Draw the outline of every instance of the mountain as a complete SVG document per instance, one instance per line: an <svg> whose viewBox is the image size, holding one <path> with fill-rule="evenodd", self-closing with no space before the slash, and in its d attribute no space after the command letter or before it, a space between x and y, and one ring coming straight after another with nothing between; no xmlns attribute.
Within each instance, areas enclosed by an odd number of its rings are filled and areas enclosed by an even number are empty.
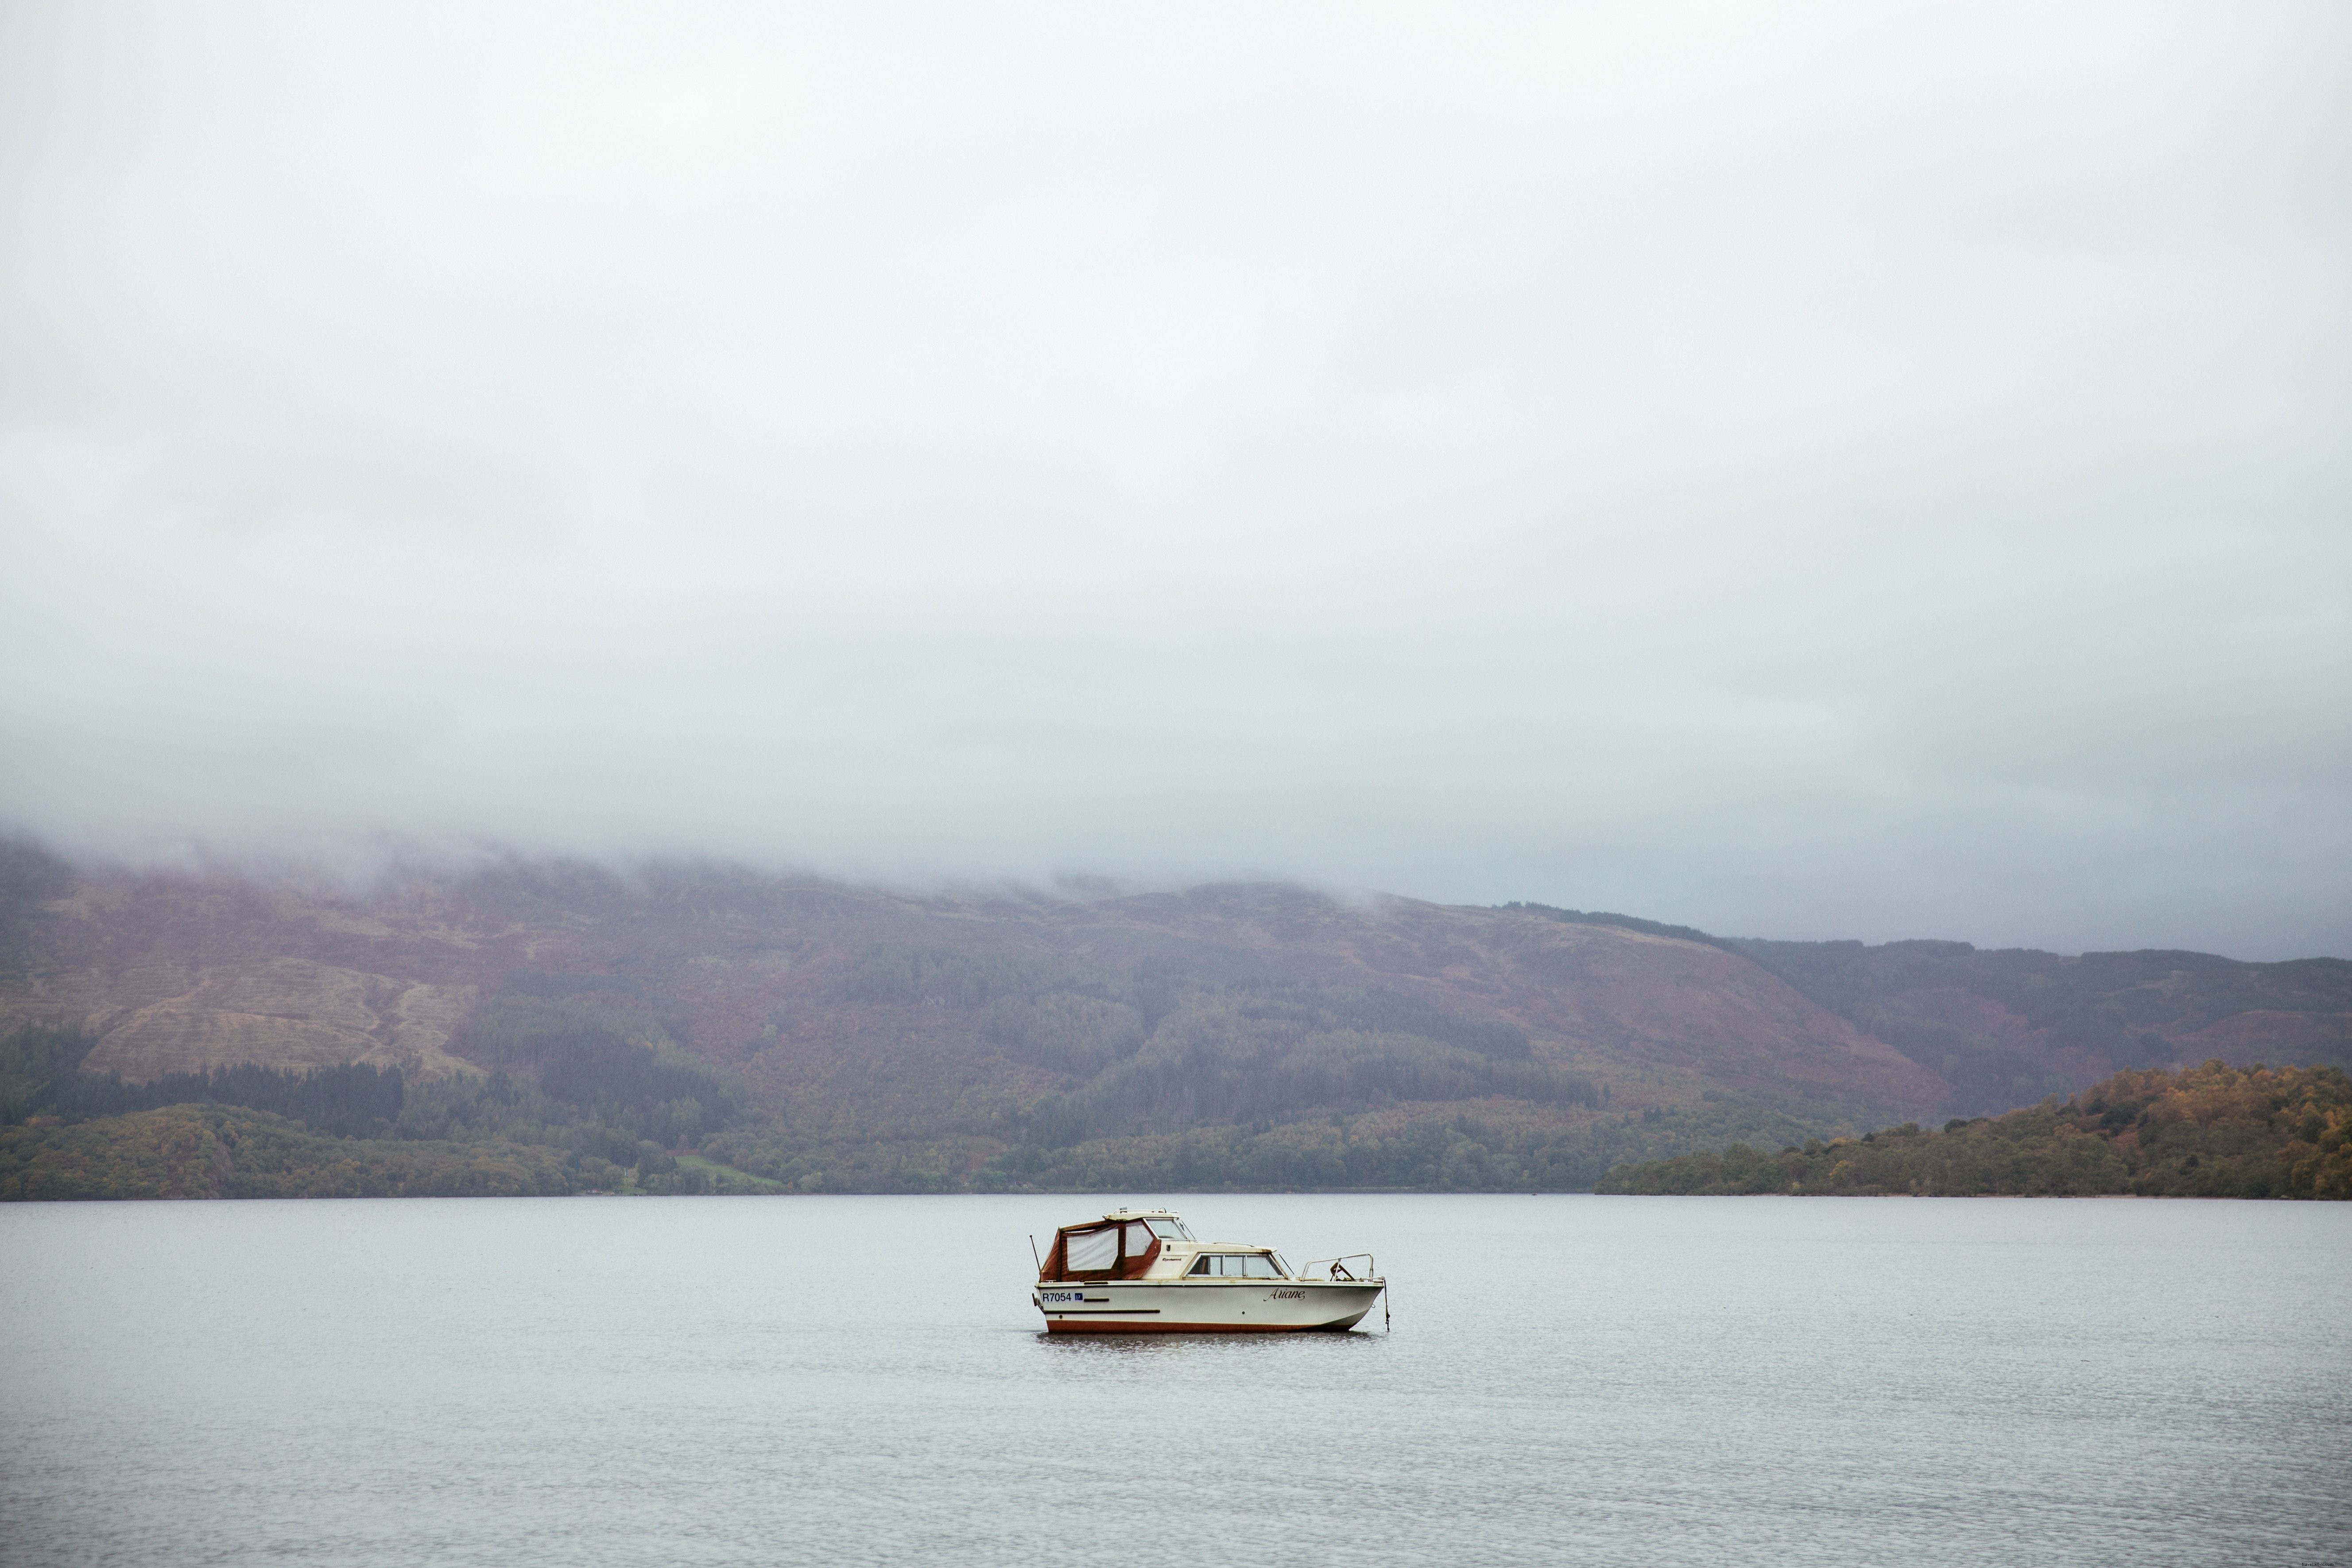
<svg viewBox="0 0 2352 1568"><path fill-rule="evenodd" d="M2003 1109L2131 1067L2226 1056L2340 1064L2352 1039L2352 964L2245 964L2200 955L1983 953L1964 945L1748 942L1630 918L1523 905L1482 910L1256 884L1093 898L994 889L916 894L701 863L612 868L515 858L457 873L408 870L360 895L236 875L77 867L21 841L0 852L0 1037L16 1040L0 1073L10 1121L129 1115L193 1097L301 1117L281 1079L225 1068L397 1069L399 1109L381 1115L379 1075L361 1072L335 1126L383 1138L560 1146L586 1186L632 1180L681 1149L797 1190L1220 1185L1579 1186L1623 1160Z"/></svg>
<svg viewBox="0 0 2352 1568"><path fill-rule="evenodd" d="M1950 1111L1969 1117L2077 1090L2114 1068L2185 1064L2211 1059L2330 1064L2352 1069L2352 963L2330 957L2258 964L2191 952L2151 950L2064 955L2033 950L1981 950L1961 942L1915 940L1869 946L1855 941L1811 942L1727 938L1622 916L1515 905L1565 921L1611 922L1717 946L1748 957L1811 999L1943 1076L1951 1086Z"/></svg>

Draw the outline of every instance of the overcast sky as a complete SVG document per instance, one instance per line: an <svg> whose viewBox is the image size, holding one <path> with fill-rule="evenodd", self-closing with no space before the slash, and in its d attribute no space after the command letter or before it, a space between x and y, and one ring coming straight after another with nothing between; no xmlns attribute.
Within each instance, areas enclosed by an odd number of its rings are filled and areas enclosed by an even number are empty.
<svg viewBox="0 0 2352 1568"><path fill-rule="evenodd" d="M1528 899L1786 937L1937 935L2067 949L2183 945L2255 958L2352 952L2352 18L2344 5L1518 5L96 4L15 0L0 25L0 819L77 850L320 852L394 841L613 855L708 853L888 879L1276 875L1460 902Z"/></svg>

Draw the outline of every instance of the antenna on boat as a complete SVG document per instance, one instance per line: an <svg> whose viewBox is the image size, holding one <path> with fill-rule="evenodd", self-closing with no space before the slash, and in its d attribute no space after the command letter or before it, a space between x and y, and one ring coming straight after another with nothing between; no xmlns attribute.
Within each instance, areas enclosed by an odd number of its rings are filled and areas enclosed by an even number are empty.
<svg viewBox="0 0 2352 1568"><path fill-rule="evenodd" d="M1028 1237L1033 1252L1033 1258L1042 1275L1042 1258L1038 1257L1034 1233Z"/></svg>

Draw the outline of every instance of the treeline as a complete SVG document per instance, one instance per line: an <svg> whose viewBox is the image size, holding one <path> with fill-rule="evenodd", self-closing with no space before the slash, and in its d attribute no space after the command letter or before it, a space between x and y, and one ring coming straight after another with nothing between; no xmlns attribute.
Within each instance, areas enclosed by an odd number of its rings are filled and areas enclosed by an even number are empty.
<svg viewBox="0 0 2352 1568"><path fill-rule="evenodd" d="M478 1003L459 1023L449 1042L452 1052L486 1066L532 1068L586 1042L634 1045L653 1050L675 1043L674 1009L644 995L634 982L606 976L515 973L507 975L499 991Z"/></svg>
<svg viewBox="0 0 2352 1568"><path fill-rule="evenodd" d="M1730 1137L1810 1137L1824 1130L1822 1107L1710 1090L1697 1105L1601 1118L1570 1129L1504 1114L1466 1113L1399 1121L1392 1116L1329 1117L1317 1121L1199 1128L1171 1135L1096 1139L1065 1149L1024 1142L988 1163L972 1181L976 1190L1292 1190L1370 1188L1444 1191L1583 1191L1615 1164Z"/></svg>
<svg viewBox="0 0 2352 1568"><path fill-rule="evenodd" d="M560 1122L594 1124L667 1146L688 1145L738 1121L745 1107L744 1090L731 1077L678 1049L665 1005L638 992L633 983L604 976L509 975L506 991L476 1006L452 1036L452 1051L534 1088L536 1099L525 1117L546 1123L545 1105L561 1108ZM514 1093L502 1090L434 1107L436 1125L501 1128L513 1121Z"/></svg>
<svg viewBox="0 0 2352 1568"><path fill-rule="evenodd" d="M303 1123L317 1132L340 1137L360 1137L387 1133L399 1119L406 1094L401 1070L359 1064L322 1068L306 1073L241 1063L193 1074L172 1074L140 1084L124 1083L116 1076L78 1078L55 1109L76 1118L105 1117L180 1104L208 1103L266 1110Z"/></svg>
<svg viewBox="0 0 2352 1568"><path fill-rule="evenodd" d="M698 1147L713 1129L708 1109L694 1099L594 1108L551 1095L541 1085L499 1071L482 1079L430 1080L413 1086L394 1135L401 1139L472 1143L506 1142L545 1145L588 1163L591 1186L617 1191L625 1184L619 1173L635 1172L640 1177L667 1173L676 1167L671 1149Z"/></svg>
<svg viewBox="0 0 2352 1568"><path fill-rule="evenodd" d="M218 1105L181 1105L67 1125L0 1128L0 1200L256 1197L536 1195L572 1191L562 1152L547 1147L505 1143L465 1145L325 1137L269 1113Z"/></svg>
<svg viewBox="0 0 2352 1568"><path fill-rule="evenodd" d="M0 1128L0 1201L195 1198L343 1198L422 1196L541 1196L597 1192L715 1193L774 1190L771 1184L743 1174L654 1152L634 1169L550 1144L502 1140L460 1142L325 1137L273 1114L222 1105L180 1105L70 1124L34 1124Z"/></svg>
<svg viewBox="0 0 2352 1568"><path fill-rule="evenodd" d="M744 1092L730 1075L684 1055L659 1028L642 1027L654 1015L634 1003L614 1010L556 986L494 998L472 1017L469 1045L515 1063L481 1076L407 1082L397 1069L353 1064L298 1072L248 1064L164 1077L142 1084L80 1070L95 1042L70 1029L24 1029L0 1041L0 1119L17 1172L6 1196L167 1196L185 1184L175 1152L201 1143L186 1119L163 1110L233 1115L214 1128L207 1159L239 1146L217 1126L257 1131L249 1154L297 1148L307 1152L284 1170L239 1154L232 1167L243 1173L221 1195L396 1195L475 1192L712 1192L769 1188L676 1151L689 1151L741 1119ZM331 1158L301 1138L344 1152Z"/></svg>
<svg viewBox="0 0 2352 1568"><path fill-rule="evenodd" d="M806 1194L928 1194L971 1191L971 1140L953 1134L931 1140L879 1138L832 1140L789 1136L771 1129L745 1128L722 1132L705 1142L701 1152L706 1159L773 1184L774 1189Z"/></svg>
<svg viewBox="0 0 2352 1568"><path fill-rule="evenodd" d="M331 1136L542 1142L634 1163L640 1146L688 1147L739 1119L744 1091L729 1075L680 1053L627 1043L594 1029L541 1043L536 1077L497 1070L482 1078L405 1082L398 1068L350 1065L300 1072L245 1064L131 1083L79 1070L95 1040L67 1030L26 1029L0 1041L0 1126L47 1117L72 1122L181 1104L218 1104L269 1111Z"/></svg>
<svg viewBox="0 0 2352 1568"><path fill-rule="evenodd" d="M399 1069L355 1064L301 1072L243 1063L196 1073L169 1074L143 1083L125 1083L117 1075L90 1075L79 1069L96 1041L78 1031L28 1027L0 1043L0 1124L17 1124L41 1115L76 1121L184 1103L212 1103L263 1110L301 1121L316 1131L343 1137L388 1132L401 1113L405 1087Z"/></svg>
<svg viewBox="0 0 2352 1568"><path fill-rule="evenodd" d="M2121 1071L2077 1097L1987 1118L1950 1121L1940 1132L1910 1125L1825 1142L1815 1139L1769 1153L1740 1142L1717 1153L1696 1153L1611 1170L1595 1190L1623 1194L1887 1195L2107 1195L2352 1199L2352 1081L2339 1068L2239 1068L2210 1061L2176 1074L2158 1069Z"/></svg>
<svg viewBox="0 0 2352 1568"><path fill-rule="evenodd" d="M1204 1127L1176 1134L1094 1140L1072 1148L1016 1147L969 1172L955 1146L876 1142L847 1145L740 1131L722 1134L706 1145L707 1152L736 1168L805 1193L902 1193L1046 1191L1240 1191L1382 1188L1452 1191L1528 1190L1537 1140L1476 1118L1457 1116L1378 1132L1297 1125L1273 1130L1256 1126Z"/></svg>

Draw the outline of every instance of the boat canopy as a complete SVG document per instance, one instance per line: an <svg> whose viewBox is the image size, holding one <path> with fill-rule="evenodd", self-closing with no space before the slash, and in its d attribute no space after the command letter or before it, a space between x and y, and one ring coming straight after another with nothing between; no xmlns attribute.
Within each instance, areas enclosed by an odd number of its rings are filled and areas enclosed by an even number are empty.
<svg viewBox="0 0 2352 1568"><path fill-rule="evenodd" d="M1119 1210L1093 1222L1061 1227L1040 1271L1041 1280L1139 1278L1159 1256L1162 1241L1193 1239L1179 1217L1168 1210L1135 1211Z"/></svg>

